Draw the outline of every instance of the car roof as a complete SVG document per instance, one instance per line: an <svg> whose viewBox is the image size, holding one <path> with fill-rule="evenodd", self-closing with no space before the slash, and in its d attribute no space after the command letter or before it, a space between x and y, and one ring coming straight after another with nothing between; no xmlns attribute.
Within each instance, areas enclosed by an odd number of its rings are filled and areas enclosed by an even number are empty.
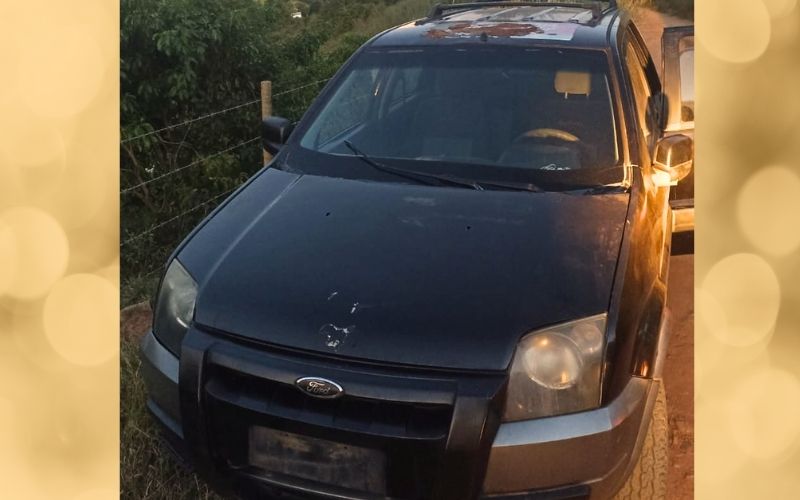
<svg viewBox="0 0 800 500"><path fill-rule="evenodd" d="M481 3L442 5L434 7L428 17L392 28L373 39L371 46L439 45L475 41L489 41L513 44L524 44L570 46L585 48L606 48L612 43L614 37L610 36L618 18L616 8L606 8L576 4L553 4L529 2L487 2Z"/></svg>

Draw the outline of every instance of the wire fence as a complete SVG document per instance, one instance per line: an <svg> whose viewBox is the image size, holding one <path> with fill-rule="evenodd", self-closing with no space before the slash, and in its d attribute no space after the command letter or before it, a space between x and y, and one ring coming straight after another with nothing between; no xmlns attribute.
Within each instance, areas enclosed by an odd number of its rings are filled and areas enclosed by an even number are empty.
<svg viewBox="0 0 800 500"><path fill-rule="evenodd" d="M259 103L261 99L255 99L257 100L250 101L234 106L197 117L182 122L167 126L131 137L121 140L121 144L123 144L147 137L153 135L169 130L181 127L216 116L221 115L240 108L254 104Z"/></svg>
<svg viewBox="0 0 800 500"><path fill-rule="evenodd" d="M260 137L255 137L215 153L199 159L155 177L121 190L120 194L126 194L134 190L158 181L182 171L194 166L202 164L209 160L235 150L252 143L260 139Z"/></svg>
<svg viewBox="0 0 800 500"><path fill-rule="evenodd" d="M237 188L233 188L224 192L220 193L205 201L189 209L182 212L175 216L156 224L147 229L128 238L121 242L120 246L123 247L131 242L142 238L147 235L152 233L158 229L178 220L223 197L233 192Z"/></svg>
<svg viewBox="0 0 800 500"><path fill-rule="evenodd" d="M170 125L154 130L139 134L135 136L122 139L121 144L127 143L157 134L166 131L181 127L216 116L224 114L234 110L255 104L260 103L261 99L256 99L193 118L174 124ZM294 88L275 93L272 96L273 98L292 93L316 85L327 82L331 78L327 78L308 83Z"/></svg>
<svg viewBox="0 0 800 500"><path fill-rule="evenodd" d="M319 80L305 84L301 86L295 88L280 92L274 93L272 97L277 97L298 91L309 87L323 83L327 82L332 78L328 78Z"/></svg>
<svg viewBox="0 0 800 500"><path fill-rule="evenodd" d="M169 241L181 235L183 228L196 223L198 218L204 216L215 208L217 204L237 189L235 187L216 194L205 200L163 220L158 221L144 229L124 237L120 244L121 250L129 248L124 255L130 255L132 268L128 267L127 277L139 283L148 283L163 270L163 261L166 257L166 252L175 242ZM125 196L152 184L160 183L173 176L189 171L214 159L234 152L238 153L249 146L253 146L260 141L260 136L251 138L207 155L194 159L181 166L165 172L150 173L153 177L138 181L134 184L122 187L120 195ZM182 127L187 127L195 123L207 120L260 103L262 99L255 99L143 133L121 139L121 146L152 136L158 137L161 142L170 143L163 140L158 134ZM273 93L272 98L284 96L328 82L331 78L325 78L300 85L296 87ZM176 225L166 240L146 240L147 237L159 231L159 235L167 237L166 228ZM132 285L133 289L138 285Z"/></svg>

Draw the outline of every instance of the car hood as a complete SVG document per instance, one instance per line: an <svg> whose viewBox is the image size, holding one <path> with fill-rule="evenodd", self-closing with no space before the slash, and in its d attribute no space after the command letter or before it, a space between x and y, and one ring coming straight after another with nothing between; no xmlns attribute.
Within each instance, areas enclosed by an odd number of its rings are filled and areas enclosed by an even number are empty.
<svg viewBox="0 0 800 500"><path fill-rule="evenodd" d="M629 194L624 193L597 195L474 190L300 175L267 168L203 225L177 255L199 284L194 323L261 342L330 355L380 362L466 370L502 370L508 366L520 336L538 328L607 311L620 246Z"/></svg>

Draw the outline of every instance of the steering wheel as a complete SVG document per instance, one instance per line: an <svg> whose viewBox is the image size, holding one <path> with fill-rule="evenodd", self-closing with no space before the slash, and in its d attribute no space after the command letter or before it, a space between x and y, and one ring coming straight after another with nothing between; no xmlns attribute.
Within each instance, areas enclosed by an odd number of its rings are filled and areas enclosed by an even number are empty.
<svg viewBox="0 0 800 500"><path fill-rule="evenodd" d="M528 131L520 135L512 141L512 144L528 139L537 138L552 138L561 140L567 142L581 142L581 139L569 132L560 129L550 128L537 128Z"/></svg>
<svg viewBox="0 0 800 500"><path fill-rule="evenodd" d="M577 168L584 162L585 151L586 147L579 137L571 133L564 130L552 128L538 128L527 131L515 138L500 158L501 163L514 163L527 164L527 154L524 149L528 142L539 141L552 144L553 140L560 142L569 149L577 151L580 158Z"/></svg>

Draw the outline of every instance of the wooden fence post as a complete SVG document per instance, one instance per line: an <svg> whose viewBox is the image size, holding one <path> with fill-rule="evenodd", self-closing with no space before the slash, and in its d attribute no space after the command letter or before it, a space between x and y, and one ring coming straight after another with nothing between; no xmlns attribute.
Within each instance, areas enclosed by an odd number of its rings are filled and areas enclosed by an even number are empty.
<svg viewBox="0 0 800 500"><path fill-rule="evenodd" d="M272 115L272 81L261 81L260 87L261 97L261 110L262 120ZM272 156L265 150L263 150L264 163L265 165L271 160Z"/></svg>

